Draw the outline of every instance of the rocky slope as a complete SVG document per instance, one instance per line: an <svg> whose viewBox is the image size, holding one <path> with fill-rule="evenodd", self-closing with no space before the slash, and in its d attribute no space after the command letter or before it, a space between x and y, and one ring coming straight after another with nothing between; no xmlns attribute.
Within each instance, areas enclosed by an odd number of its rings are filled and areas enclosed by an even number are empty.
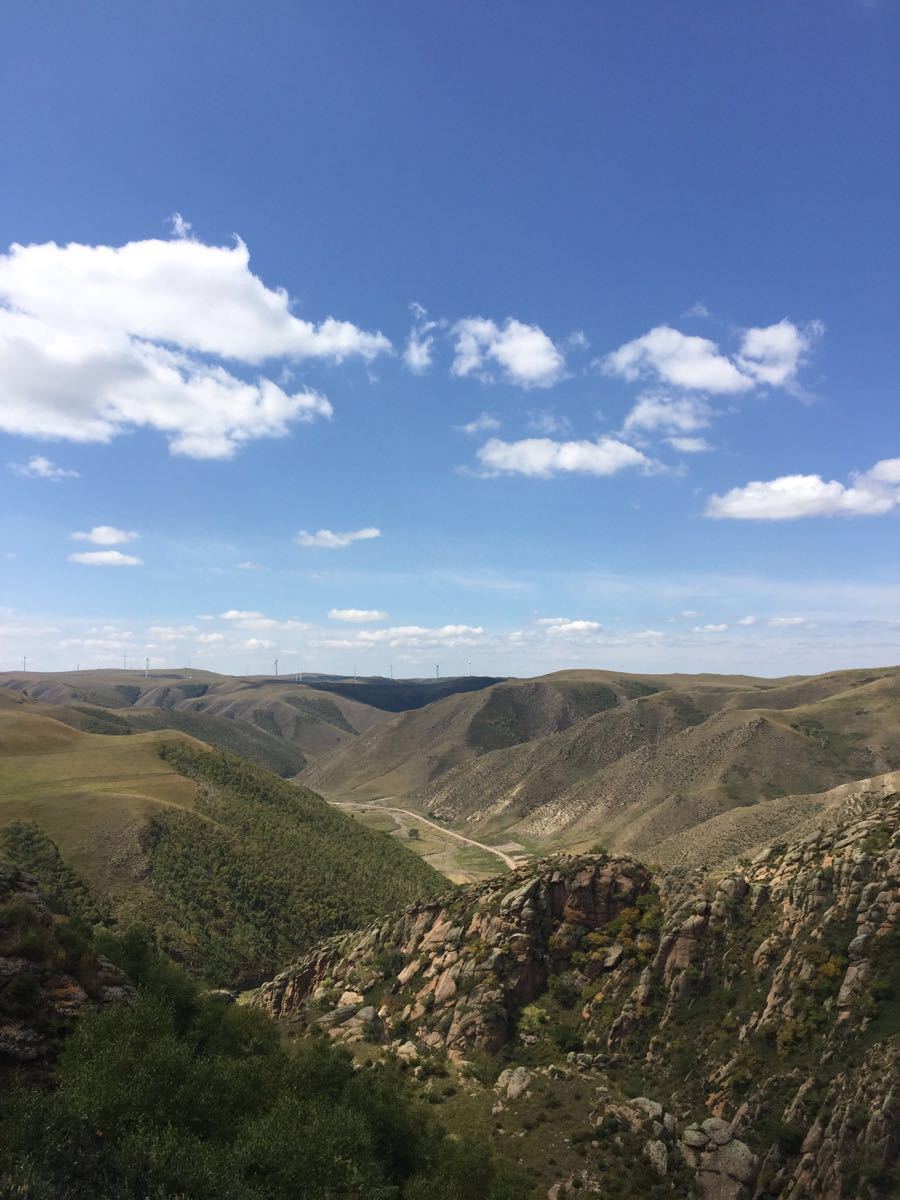
<svg viewBox="0 0 900 1200"><path fill-rule="evenodd" d="M689 868L654 872L630 857L563 856L409 910L368 930L331 940L255 993L255 1001L296 1028L315 1028L361 1052L397 1054L425 1078L446 1056L463 1089L450 1102L491 1122L495 1141L521 1159L536 1145L535 1195L702 1196L710 1200L846 1200L900 1194L900 940L900 798L850 794L829 821L794 842L770 845L735 869L713 878ZM486 1109L484 1081L497 1080Z"/></svg>
<svg viewBox="0 0 900 1200"><path fill-rule="evenodd" d="M0 862L0 1077L14 1068L31 1074L43 1072L52 1062L60 1037L83 1010L114 1000L129 999L134 993L130 983L114 966L91 951L87 942L69 922L52 914L32 875Z"/></svg>

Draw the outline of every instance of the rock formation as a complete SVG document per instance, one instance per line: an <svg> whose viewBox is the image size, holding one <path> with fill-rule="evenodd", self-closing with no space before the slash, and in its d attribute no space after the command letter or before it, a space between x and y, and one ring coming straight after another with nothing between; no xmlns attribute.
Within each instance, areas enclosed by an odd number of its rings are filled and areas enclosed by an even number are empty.
<svg viewBox="0 0 900 1200"><path fill-rule="evenodd" d="M726 874L708 879L699 870L653 871L630 858L558 857L415 907L369 930L333 939L257 991L255 1000L277 1017L349 1044L371 1043L412 1062L444 1054L462 1070L491 1057L502 1065L495 1108L523 1103L535 1076L554 1055L564 1073L590 1079L604 1100L591 1111L595 1146L641 1152L655 1177L672 1180L685 1170L705 1200L845 1200L897 1193L896 1159L900 1142L900 800L892 796L865 813L853 812L793 844L773 845ZM556 1185L559 1197L597 1184L588 1165L580 1176ZM647 1095L628 1100L626 1084L638 1077Z"/></svg>

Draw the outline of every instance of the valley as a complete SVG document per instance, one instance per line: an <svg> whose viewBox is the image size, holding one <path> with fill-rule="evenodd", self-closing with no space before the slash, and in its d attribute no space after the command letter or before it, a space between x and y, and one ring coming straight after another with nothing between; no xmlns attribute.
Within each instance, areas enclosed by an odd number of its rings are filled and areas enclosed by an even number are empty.
<svg viewBox="0 0 900 1200"><path fill-rule="evenodd" d="M463 1200L562 1200L579 1194L649 1200L670 1196L711 1200L874 1200L897 1193L900 1116L900 953L900 668L880 668L781 680L578 671L416 694L416 681L336 681L340 689L174 671L142 681L117 672L0 678L0 887L0 934L11 966L0 983L0 1064L39 1078L80 1051L79 1031L123 1024L121 1055L138 1035L129 1024L160 994L174 1014L185 994L207 1029L223 1018L204 1005L231 1005L235 1023L261 1021L294 1063L324 1054L314 1071L348 1072L393 1090L392 1109L435 1113L448 1144L477 1147L486 1192L458 1191ZM154 1025L149 1062L170 1035Z"/></svg>

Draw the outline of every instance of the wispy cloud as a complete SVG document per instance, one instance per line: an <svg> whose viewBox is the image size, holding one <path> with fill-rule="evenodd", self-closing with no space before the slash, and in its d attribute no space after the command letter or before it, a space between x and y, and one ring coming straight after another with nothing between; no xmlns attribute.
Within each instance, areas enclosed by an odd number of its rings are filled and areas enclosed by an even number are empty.
<svg viewBox="0 0 900 1200"><path fill-rule="evenodd" d="M388 613L384 611L375 609L357 609L353 608L341 609L331 608L328 613L329 619L349 623L360 623L377 622L387 619Z"/></svg>
<svg viewBox="0 0 900 1200"><path fill-rule="evenodd" d="M142 565L143 560L136 556L125 554L117 550L82 552L70 554L67 560L73 563L91 566L109 566L118 567Z"/></svg>
<svg viewBox="0 0 900 1200"><path fill-rule="evenodd" d="M9 463L8 468L19 477L49 480L53 482L57 482L65 478L79 478L79 471L59 467L44 456L34 455L25 463Z"/></svg>
<svg viewBox="0 0 900 1200"><path fill-rule="evenodd" d="M355 531L335 532L328 529L321 529L313 533L305 530L299 531L295 539L296 543L301 546L307 548L342 549L346 548L358 541L375 539L381 537L381 531L374 527L367 527Z"/></svg>

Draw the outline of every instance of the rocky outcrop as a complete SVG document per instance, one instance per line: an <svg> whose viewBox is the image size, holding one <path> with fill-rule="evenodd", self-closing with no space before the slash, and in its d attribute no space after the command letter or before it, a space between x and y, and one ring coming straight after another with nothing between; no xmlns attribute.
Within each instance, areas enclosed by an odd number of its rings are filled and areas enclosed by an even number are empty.
<svg viewBox="0 0 900 1200"><path fill-rule="evenodd" d="M259 990L255 1001L279 1018L325 1030L333 1040L379 1044L407 1058L446 1054L452 1060L501 1055L503 1062L495 1105L522 1104L531 1092L534 1066L556 1056L574 1075L599 1074L611 1091L597 1128L630 1130L655 1177L671 1180L673 1169L689 1170L700 1195L710 1200L853 1200L900 1192L897 1163L900 1140L900 800L892 797L792 843L770 846L728 873L711 879L693 868L653 873L632 858L558 857L410 910L380 926L327 943ZM619 1081L642 1079L650 1100L624 1101Z"/></svg>
<svg viewBox="0 0 900 1200"><path fill-rule="evenodd" d="M0 862L0 1071L16 1068L38 1073L52 1061L60 1038L83 1011L114 1000L131 1000L135 991L127 978L106 960L93 953L86 942L51 913L32 875Z"/></svg>
<svg viewBox="0 0 900 1200"><path fill-rule="evenodd" d="M413 907L396 920L365 932L331 940L309 957L258 990L255 1000L273 1015L327 1026L331 1037L344 1041L358 1039L363 996L377 990L381 1000L376 1016L389 1037L412 1031L423 1044L458 1059L474 1051L496 1053L511 1039L519 1013L567 967L586 934L606 926L652 888L648 869L628 859L594 860L571 858L539 868L521 871L460 892L442 901ZM340 1004L350 994L360 996L353 1004Z"/></svg>

